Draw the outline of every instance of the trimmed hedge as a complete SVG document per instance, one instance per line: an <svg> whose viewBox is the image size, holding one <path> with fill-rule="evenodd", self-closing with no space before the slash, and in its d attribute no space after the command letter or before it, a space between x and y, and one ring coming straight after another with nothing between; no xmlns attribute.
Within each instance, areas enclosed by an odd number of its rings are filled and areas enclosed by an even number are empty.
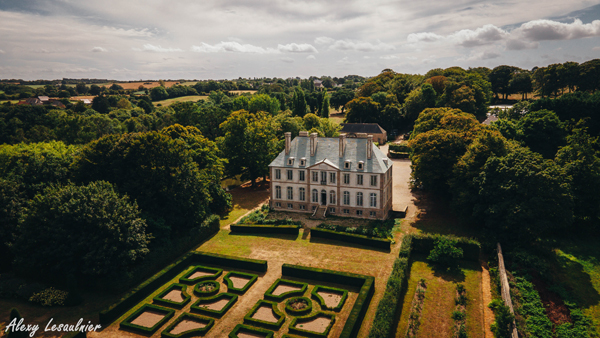
<svg viewBox="0 0 600 338"><path fill-rule="evenodd" d="M321 308L330 310L338 312L342 309L348 295L348 291L346 290L336 288L317 285L313 289L311 293L312 297L319 301ZM327 306L324 300L318 293L318 291L323 291L335 293L341 293L341 298L337 306L331 308Z"/></svg>
<svg viewBox="0 0 600 338"><path fill-rule="evenodd" d="M178 309L182 309L191 299L191 296L186 292L187 286L183 284L174 283L158 295L153 298L153 302L162 305L167 306ZM173 290L180 290L184 299L182 302L177 302L163 298L163 297Z"/></svg>
<svg viewBox="0 0 600 338"><path fill-rule="evenodd" d="M340 338L348 338L357 336L373 295L375 279L375 277L356 274L323 269L284 264L282 267L282 276L309 279L321 282L328 282L351 286L360 288L359 293L354 305L341 333Z"/></svg>
<svg viewBox="0 0 600 338"><path fill-rule="evenodd" d="M147 335L152 335L164 324L174 316L176 310L161 307L151 304L144 304L144 305L120 323L120 328L139 333ZM145 311L150 311L162 313L166 315L152 327L146 327L130 323L134 320Z"/></svg>
<svg viewBox="0 0 600 338"><path fill-rule="evenodd" d="M281 279L277 279L274 283L265 293L264 298L275 301L280 302L289 297L294 296L299 296L303 295L306 290L308 285L306 283L302 283L289 280ZM273 293L276 288L282 284L290 285L292 286L296 286L300 288L300 290L293 290L283 293L279 295L274 295Z"/></svg>
<svg viewBox="0 0 600 338"><path fill-rule="evenodd" d="M251 225L234 224L230 225L231 232L237 233L256 234L280 234L299 235L299 229L302 227L298 225Z"/></svg>
<svg viewBox="0 0 600 338"><path fill-rule="evenodd" d="M218 281L212 280L206 280L208 281L203 281L195 285L193 291L195 295L199 297L204 298L218 294L220 289L220 284ZM211 284L216 285L214 289L210 291L202 291L201 292L200 287L206 284Z"/></svg>
<svg viewBox="0 0 600 338"><path fill-rule="evenodd" d="M284 314L279 311L277 307L277 303L263 300L259 300L246 316L244 318L244 323L250 325L264 327L276 331L280 329L284 322L286 318ZM270 306L274 314L277 319L277 322L270 322L261 320L251 317L256 313L260 307L265 305Z"/></svg>
<svg viewBox="0 0 600 338"><path fill-rule="evenodd" d="M230 293L220 293L220 294L207 298L202 298L197 301L191 306L190 310L195 313L199 313L208 315L219 318L221 317L234 305L238 298L238 296ZM200 305L210 303L217 301L222 298L228 298L231 300L220 310L213 310L206 308L198 306Z"/></svg>
<svg viewBox="0 0 600 338"><path fill-rule="evenodd" d="M389 337L393 331L395 321L395 317L402 300L401 296L407 285L410 269L409 261L413 242L413 235L405 235L402 240L399 256L395 261L393 267L392 272L387 282L386 289L382 298L378 305L372 325L368 338Z"/></svg>
<svg viewBox="0 0 600 338"><path fill-rule="evenodd" d="M312 310L312 302L309 298L303 297L295 297L288 299L285 304L285 307L286 313L292 316L303 316L309 314ZM296 300L303 300L306 302L307 306L306 308L298 310L293 309L290 304L292 302Z"/></svg>
<svg viewBox="0 0 600 338"><path fill-rule="evenodd" d="M191 285L195 284L201 281L208 280L213 280L219 277L222 273L223 269L212 268L198 265L200 266L196 266L182 277L179 279L179 283L183 283ZM203 272L212 273L211 275L207 275L198 277L193 279L190 279L191 276L197 272Z"/></svg>
<svg viewBox="0 0 600 338"><path fill-rule="evenodd" d="M429 254L434 247L434 243L436 239L443 237L457 241L457 247L463 249L463 259L468 260L479 261L479 255L481 247L481 244L476 240L463 237L447 236L435 234L413 234L412 246L415 253Z"/></svg>
<svg viewBox="0 0 600 338"><path fill-rule="evenodd" d="M236 269L243 269L253 271L260 273L267 271L267 261L243 258L239 258L231 256L208 253L196 252L189 252L173 264L169 265L159 272L122 297L120 301L103 310L99 314L99 323L105 327L109 325L125 313L131 308L147 297L163 285L168 282L190 266L196 264L211 264Z"/></svg>
<svg viewBox="0 0 600 338"><path fill-rule="evenodd" d="M313 315L304 317L297 317L293 319L289 327L289 332L298 334L309 337L328 337L329 332L334 324L335 322L335 317L334 315L321 312L318 312ZM331 321L327 327L324 332L320 333L312 331L305 330L301 328L296 327L296 325L304 323L312 320L318 317L325 317L330 319Z"/></svg>
<svg viewBox="0 0 600 338"><path fill-rule="evenodd" d="M387 239L377 238L354 234L344 233L331 230L314 228L311 231L311 238L322 238L357 244L389 251L391 250L391 240Z"/></svg>
<svg viewBox="0 0 600 338"><path fill-rule="evenodd" d="M240 294L244 294L257 280L258 276L254 274L244 273L243 272L229 271L223 279L223 281L226 283L228 290L226 291ZM231 276L235 277L237 276L242 277L246 277L250 278L244 287L240 288L235 288L230 278Z"/></svg>
<svg viewBox="0 0 600 338"><path fill-rule="evenodd" d="M265 338L272 338L274 334L274 332L260 328L253 327L242 324L238 324L232 331L229 335L228 334L229 338L238 338L238 333L240 332L252 334L266 334Z"/></svg>
<svg viewBox="0 0 600 338"><path fill-rule="evenodd" d="M214 325L214 319L202 316L195 315L183 312L171 325L161 332L161 337L172 338L186 338L200 336L204 336ZM184 320L193 320L205 323L206 325L205 327L191 330L185 331L179 334L174 334L170 333L179 323Z"/></svg>

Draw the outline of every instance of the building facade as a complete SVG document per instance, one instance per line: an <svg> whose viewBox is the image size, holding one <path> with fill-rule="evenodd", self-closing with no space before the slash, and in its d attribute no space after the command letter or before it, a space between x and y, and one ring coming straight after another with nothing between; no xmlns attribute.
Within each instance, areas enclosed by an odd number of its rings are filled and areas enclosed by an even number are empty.
<svg viewBox="0 0 600 338"><path fill-rule="evenodd" d="M364 133L368 135L373 136L373 141L384 145L387 141L387 132L380 126L376 123L341 123L342 129L339 133L345 133L349 137L357 137L358 134Z"/></svg>
<svg viewBox="0 0 600 338"><path fill-rule="evenodd" d="M303 131L291 141L291 133L285 133L286 140L285 148L269 166L271 179L270 206L277 210L311 213L315 215L333 215L363 218L386 219L392 207L392 162L373 143L373 138L362 133L357 134L357 138L348 138L342 133L339 138L319 138L316 133L308 135L307 131Z"/></svg>

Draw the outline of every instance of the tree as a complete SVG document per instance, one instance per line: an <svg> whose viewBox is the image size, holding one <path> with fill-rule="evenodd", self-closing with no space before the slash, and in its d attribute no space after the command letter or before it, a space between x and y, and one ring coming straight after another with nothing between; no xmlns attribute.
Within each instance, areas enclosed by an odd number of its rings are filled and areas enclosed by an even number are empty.
<svg viewBox="0 0 600 338"><path fill-rule="evenodd" d="M108 99L105 95L100 95L95 97L92 101L92 109L102 114L106 114L108 113L110 109L110 105Z"/></svg>
<svg viewBox="0 0 600 338"><path fill-rule="evenodd" d="M519 240L536 238L549 231L568 226L573 222L572 205L572 199L569 193L569 188L565 173L560 166L549 160L544 160L541 155L514 143L509 143L507 154L501 157L493 156L487 160L480 174L475 180L479 190L478 198L474 207L474 214L476 219L483 219L486 229L500 239L510 238L514 241Z"/></svg>
<svg viewBox="0 0 600 338"><path fill-rule="evenodd" d="M76 88L76 90L79 95L83 95L87 93L88 91L88 87L83 83L78 83L75 88Z"/></svg>
<svg viewBox="0 0 600 338"><path fill-rule="evenodd" d="M323 100L322 106L320 110L320 116L324 118L328 118L330 117L330 113L329 109L330 105L330 100L328 95L326 93Z"/></svg>
<svg viewBox="0 0 600 338"><path fill-rule="evenodd" d="M463 256L463 250L456 246L458 241L455 239L440 236L434 240L434 246L428 255L427 260L439 265L440 267L447 268L451 268L457 266L458 262Z"/></svg>
<svg viewBox="0 0 600 338"><path fill-rule="evenodd" d="M125 98L121 98L117 103L117 108L122 109L131 109L132 107L131 102Z"/></svg>
<svg viewBox="0 0 600 338"><path fill-rule="evenodd" d="M580 64L579 69L580 74L578 81L578 90L592 92L600 89L600 59L594 59Z"/></svg>
<svg viewBox="0 0 600 338"><path fill-rule="evenodd" d="M341 113L343 114L344 113L345 105L354 98L354 93L352 90L344 89L340 89L342 90L337 90L332 93L330 101L331 105L334 109L339 110L341 107Z"/></svg>
<svg viewBox="0 0 600 338"><path fill-rule="evenodd" d="M43 194L37 195L31 203L31 211L23 223L21 236L15 245L16 257L16 265L21 268L35 270L40 273L55 277L73 276L100 276L121 271L144 257L148 252L149 239L146 234L146 222L140 218L140 212L135 202L131 203L128 196L120 196L109 182L100 181L81 186L70 184L63 186L53 186L46 189Z"/></svg>
<svg viewBox="0 0 600 338"><path fill-rule="evenodd" d="M489 80L491 83L491 88L494 94L498 97L498 93L503 95L502 99L506 99L511 93L511 88L509 83L512 78L514 73L520 69L512 66L502 65L496 67L490 72L489 76Z"/></svg>
<svg viewBox="0 0 600 338"><path fill-rule="evenodd" d="M424 133L420 133L409 141L409 146L412 151L411 157L412 163L411 167L412 171L411 176L414 181L416 186L422 186L427 190L445 193L448 189L448 183L452 175L452 171L459 158L465 153L466 147L465 141L461 135L455 132L443 129L431 130Z"/></svg>
<svg viewBox="0 0 600 338"><path fill-rule="evenodd" d="M241 174L242 179L251 179L254 186L256 178L268 175L268 166L275 157L279 149L279 142L276 136L276 131L273 125L272 117L265 113L252 114L242 109L241 111L233 112L226 121L221 124L220 128L224 132L224 136L219 141L219 148L228 160L226 168L229 175L234 176Z"/></svg>
<svg viewBox="0 0 600 338"><path fill-rule="evenodd" d="M307 103L305 97L304 91L299 87L295 88L292 100L292 111L295 116L304 117L304 116L307 112Z"/></svg>
<svg viewBox="0 0 600 338"><path fill-rule="evenodd" d="M509 83L510 91L516 93L522 94L522 99L527 99L527 94L533 91L533 84L531 74L527 71L519 71L510 79Z"/></svg>
<svg viewBox="0 0 600 338"><path fill-rule="evenodd" d="M99 85L92 84L90 87L89 93L92 95L99 95L101 91L101 87L97 86Z"/></svg>
<svg viewBox="0 0 600 338"><path fill-rule="evenodd" d="M279 102L276 98L272 98L266 94L260 94L256 95L253 95L248 104L248 109L252 114L256 113L260 111L267 112L272 115L276 115L279 111L280 106Z"/></svg>
<svg viewBox="0 0 600 338"><path fill-rule="evenodd" d="M346 108L350 111L347 112L345 121L348 123L377 123L379 119L380 104L376 102L370 97L360 97L355 99L354 99L346 104Z"/></svg>
<svg viewBox="0 0 600 338"><path fill-rule="evenodd" d="M158 86L151 89L150 94L152 101L159 101L164 100L169 98L169 95L166 89L162 86Z"/></svg>
<svg viewBox="0 0 600 338"><path fill-rule="evenodd" d="M519 139L523 141L531 150L539 153L546 158L554 158L559 147L565 144L566 131L564 125L553 111L546 110L541 110L528 113L524 117L520 119L517 125L518 131L520 135Z"/></svg>

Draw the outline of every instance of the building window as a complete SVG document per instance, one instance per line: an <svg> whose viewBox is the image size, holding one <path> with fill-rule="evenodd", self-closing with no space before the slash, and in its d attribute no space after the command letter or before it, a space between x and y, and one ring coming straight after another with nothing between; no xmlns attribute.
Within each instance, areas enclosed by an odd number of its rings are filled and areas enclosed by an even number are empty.
<svg viewBox="0 0 600 338"><path fill-rule="evenodd" d="M377 176L375 175L371 175L370 180L370 185L373 186L377 186Z"/></svg>
<svg viewBox="0 0 600 338"><path fill-rule="evenodd" d="M358 164L358 170L363 170L364 166L364 162L363 161L359 161Z"/></svg>
<svg viewBox="0 0 600 338"><path fill-rule="evenodd" d="M293 188L291 187L287 187L287 199L289 200L293 200Z"/></svg>
<svg viewBox="0 0 600 338"><path fill-rule="evenodd" d="M312 210L313 212L316 208L316 206L312 206Z"/></svg>
<svg viewBox="0 0 600 338"><path fill-rule="evenodd" d="M289 203L288 203L287 207L288 205L288 209L293 209L293 204Z"/></svg>
<svg viewBox="0 0 600 338"><path fill-rule="evenodd" d="M363 206L363 194L362 192L358 192L356 196L356 205L359 206Z"/></svg>
<svg viewBox="0 0 600 338"><path fill-rule="evenodd" d="M306 160L305 158L301 158L300 161L300 166L305 166L306 164Z"/></svg>
<svg viewBox="0 0 600 338"><path fill-rule="evenodd" d="M371 193L370 196L370 206L373 207L377 207L377 194L375 193Z"/></svg>
<svg viewBox="0 0 600 338"><path fill-rule="evenodd" d="M327 182L327 172L323 171L322 173L321 171L321 184L326 184Z"/></svg>
<svg viewBox="0 0 600 338"><path fill-rule="evenodd" d="M362 174L358 174L357 177L357 185L363 185L363 176Z"/></svg>
<svg viewBox="0 0 600 338"><path fill-rule="evenodd" d="M281 180L281 170L279 169L275 169L275 178L279 180L280 178Z"/></svg>
<svg viewBox="0 0 600 338"><path fill-rule="evenodd" d="M336 208L329 208L330 213L336 213Z"/></svg>
<svg viewBox="0 0 600 338"><path fill-rule="evenodd" d="M301 201L305 201L305 188L299 188L299 200Z"/></svg>
<svg viewBox="0 0 600 338"><path fill-rule="evenodd" d="M289 158L288 161L288 165L293 165L294 161L294 158Z"/></svg>
<svg viewBox="0 0 600 338"><path fill-rule="evenodd" d="M313 171L312 174L312 181L314 182L318 182L318 176L319 178L318 171Z"/></svg>
<svg viewBox="0 0 600 338"><path fill-rule="evenodd" d="M350 184L350 174L343 174L343 183L346 184Z"/></svg>
<svg viewBox="0 0 600 338"><path fill-rule="evenodd" d="M306 208L306 206L302 204L300 205L299 206L300 211L301 210L305 210Z"/></svg>
<svg viewBox="0 0 600 338"><path fill-rule="evenodd" d="M331 190L333 191L330 191L330 204L336 204L336 195L335 191Z"/></svg>
<svg viewBox="0 0 600 338"><path fill-rule="evenodd" d="M276 186L275 189L275 198L277 199L281 199L281 188L280 186Z"/></svg>
<svg viewBox="0 0 600 338"><path fill-rule="evenodd" d="M344 191L343 196L343 204L345 205L349 205L350 203L350 193L348 191Z"/></svg>
<svg viewBox="0 0 600 338"><path fill-rule="evenodd" d="M376 217L377 214L375 213L377 212L371 211L370 212L370 217Z"/></svg>
<svg viewBox="0 0 600 338"><path fill-rule="evenodd" d="M356 210L356 215L358 216L362 216L363 215L363 211L361 210Z"/></svg>
<svg viewBox="0 0 600 338"><path fill-rule="evenodd" d="M330 183L331 183L335 184L336 182L336 173L330 173Z"/></svg>
<svg viewBox="0 0 600 338"><path fill-rule="evenodd" d="M344 169L350 169L351 167L351 162L349 161L345 161L344 165Z"/></svg>
<svg viewBox="0 0 600 338"><path fill-rule="evenodd" d="M343 209L343 213L345 214L349 214L350 212L350 210L348 209Z"/></svg>
<svg viewBox="0 0 600 338"><path fill-rule="evenodd" d="M293 180L293 170L287 170L287 179L289 180Z"/></svg>
<svg viewBox="0 0 600 338"><path fill-rule="evenodd" d="M318 191L315 189L313 189L312 192L312 202L314 203L318 203Z"/></svg>
<svg viewBox="0 0 600 338"><path fill-rule="evenodd" d="M299 171L299 181L303 181L301 182L305 181L305 171Z"/></svg>
<svg viewBox="0 0 600 338"><path fill-rule="evenodd" d="M275 205L277 207L281 207L281 203L280 202L276 202Z"/></svg>

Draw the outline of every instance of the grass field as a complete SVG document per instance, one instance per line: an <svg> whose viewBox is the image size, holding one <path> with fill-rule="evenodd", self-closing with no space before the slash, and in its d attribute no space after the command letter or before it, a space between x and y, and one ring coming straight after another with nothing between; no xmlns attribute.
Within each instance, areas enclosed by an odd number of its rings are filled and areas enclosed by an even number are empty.
<svg viewBox="0 0 600 338"><path fill-rule="evenodd" d="M19 102L19 100L2 100L1 102L0 100L0 105L6 103L6 102L10 102L11 104L15 104Z"/></svg>
<svg viewBox="0 0 600 338"><path fill-rule="evenodd" d="M450 316L455 308L456 283L464 283L469 301L467 307L467 320L466 324L469 338L483 338L482 314L481 268L476 262L460 261L460 272L444 272L434 271L426 261L424 255L414 255L410 275L407 291L404 297L399 323L396 332L396 338L405 337L411 304L418 281L423 277L427 282L427 289L421 317L421 323L417 336L423 338L451 337L454 323Z"/></svg>
<svg viewBox="0 0 600 338"><path fill-rule="evenodd" d="M153 102L154 106L158 106L159 104L162 106L168 106L174 103L179 102L187 102L191 101L192 102L196 102L201 99L206 99L209 97L207 96L193 95L191 96L186 96L158 101Z"/></svg>
<svg viewBox="0 0 600 338"><path fill-rule="evenodd" d="M600 334L600 246L597 239L579 239L576 241L562 241L554 251L558 262L558 270L555 276L567 289L572 295L580 308L582 308L585 314L591 318L595 319L595 325L596 329Z"/></svg>

